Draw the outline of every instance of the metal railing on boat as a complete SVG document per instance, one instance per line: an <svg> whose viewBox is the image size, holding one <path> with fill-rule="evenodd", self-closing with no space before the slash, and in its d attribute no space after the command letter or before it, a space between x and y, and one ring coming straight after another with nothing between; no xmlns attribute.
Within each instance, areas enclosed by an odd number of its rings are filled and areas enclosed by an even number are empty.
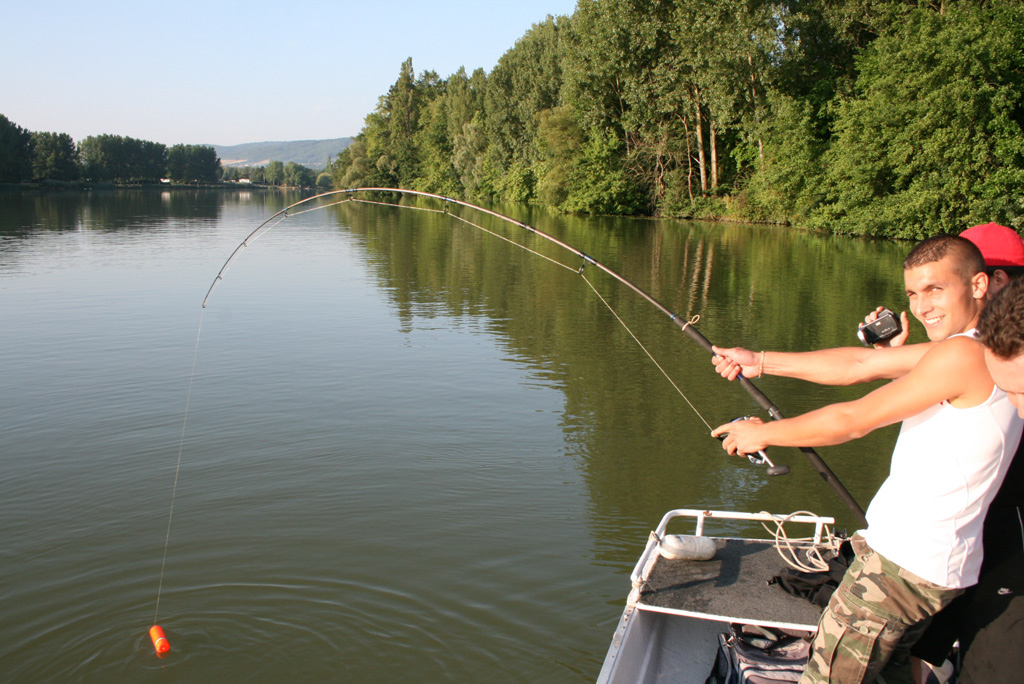
<svg viewBox="0 0 1024 684"><path fill-rule="evenodd" d="M631 575L631 580L635 585L643 581L645 570L665 535L669 524L673 519L683 517L695 518L696 522L695 536L704 536L705 521L709 518L724 520L743 520L778 524L795 523L814 524L814 533L810 543L817 545L821 543L825 526L834 524L835 520L831 517L804 513L787 515L773 514L766 512L753 513L728 511L716 511L704 509L675 509L666 513L651 536L646 548L637 563Z"/></svg>

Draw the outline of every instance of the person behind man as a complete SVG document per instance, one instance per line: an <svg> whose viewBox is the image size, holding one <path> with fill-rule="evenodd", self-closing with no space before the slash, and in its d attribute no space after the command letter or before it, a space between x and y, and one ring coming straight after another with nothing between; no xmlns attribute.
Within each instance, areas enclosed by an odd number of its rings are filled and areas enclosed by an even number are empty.
<svg viewBox="0 0 1024 684"><path fill-rule="evenodd" d="M1011 228L991 222L986 224L978 225L961 232L960 236L972 241L982 253L986 263L986 271L990 280L990 297L1007 285L1011 279L1024 274L1024 241L1018 233Z"/></svg>
<svg viewBox="0 0 1024 684"><path fill-rule="evenodd" d="M970 336L983 309L988 281L982 256L971 242L956 236L937 236L915 246L904 263L904 279L912 313L925 326L930 343L883 349L847 348L798 353L754 353L744 349L716 349L716 367L723 376L733 378L741 371L749 378L766 372L830 384L847 384L885 378L894 380L858 400L828 406L798 417L767 423L754 419L721 425L711 434L724 437L723 446L729 453L753 453L768 446L822 446L844 442L886 425L903 420L889 475L867 509L868 528L853 536L856 557L821 618L803 682L872 682L898 647L904 651L919 635L927 619L976 581L981 560L980 531L985 512L1019 439L1022 423L1006 395L995 387L986 369L982 347Z"/></svg>

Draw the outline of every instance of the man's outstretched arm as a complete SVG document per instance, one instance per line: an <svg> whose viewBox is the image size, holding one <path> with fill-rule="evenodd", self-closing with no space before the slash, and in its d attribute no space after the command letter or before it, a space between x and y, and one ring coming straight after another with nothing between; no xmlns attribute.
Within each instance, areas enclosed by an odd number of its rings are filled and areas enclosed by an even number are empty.
<svg viewBox="0 0 1024 684"><path fill-rule="evenodd" d="M756 420L728 423L718 427L711 434L717 437L727 433L722 446L730 453L753 453L768 446L825 446L842 443L862 436L875 429L901 421L943 401L951 401L955 405L964 407L982 404L992 392L992 382L985 366L979 343L967 338L954 338L934 345L931 351L905 376L877 389L858 400L830 405L797 417L766 423Z"/></svg>
<svg viewBox="0 0 1024 684"><path fill-rule="evenodd" d="M825 385L847 385L883 379L897 379L909 373L936 343L928 342L917 344L877 349L856 347L843 347L804 352L751 351L743 348L728 348L712 347L715 354L712 359L718 373L727 379L733 380L741 373L750 380L766 375L794 378Z"/></svg>

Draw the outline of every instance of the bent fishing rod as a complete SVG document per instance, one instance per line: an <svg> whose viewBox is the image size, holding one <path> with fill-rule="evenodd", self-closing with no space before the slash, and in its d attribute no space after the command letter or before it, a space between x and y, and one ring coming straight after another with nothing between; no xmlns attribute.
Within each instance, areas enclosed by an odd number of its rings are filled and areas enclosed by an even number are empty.
<svg viewBox="0 0 1024 684"><path fill-rule="evenodd" d="M683 319L633 282L577 248L543 231L494 211L464 201L427 192L393 188L361 187L326 192L300 200L282 209L267 219L248 235L230 255L216 276L202 302L204 309L214 289L223 278L233 261L243 249L288 217L345 203L350 201L419 210L419 207L354 198L355 194L386 193L424 197L444 202L444 213L527 250L533 252L519 243L492 232L457 215L449 213L449 205L459 206L483 213L516 226L573 254L583 261L577 272L582 276L587 265L593 266L628 288L648 302L665 315L693 341L708 353L713 354L712 343L693 326L699 318ZM867 525L864 511L826 463L812 447L798 447L822 478L854 515L860 525ZM785 418L780 409L757 387L747 378L740 374L737 379L744 390L774 421ZM342 198L328 203L319 203L325 198ZM559 265L575 270L556 260ZM541 254L532 252L544 258L549 258Z"/></svg>

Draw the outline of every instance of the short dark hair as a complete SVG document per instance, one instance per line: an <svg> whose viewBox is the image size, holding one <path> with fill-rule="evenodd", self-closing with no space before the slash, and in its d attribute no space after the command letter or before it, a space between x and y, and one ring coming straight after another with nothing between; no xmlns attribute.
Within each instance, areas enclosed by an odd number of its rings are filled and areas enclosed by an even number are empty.
<svg viewBox="0 0 1024 684"><path fill-rule="evenodd" d="M956 235L938 235L926 239L916 245L907 256L904 262L904 269L907 270L938 261L948 256L952 257L957 271L966 282L978 273L984 272L986 268L984 258L977 246L969 240Z"/></svg>
<svg viewBox="0 0 1024 684"><path fill-rule="evenodd" d="M1024 353L1024 279L1014 278L984 307L979 319L978 328L979 339L995 356L1005 359L1011 359Z"/></svg>

